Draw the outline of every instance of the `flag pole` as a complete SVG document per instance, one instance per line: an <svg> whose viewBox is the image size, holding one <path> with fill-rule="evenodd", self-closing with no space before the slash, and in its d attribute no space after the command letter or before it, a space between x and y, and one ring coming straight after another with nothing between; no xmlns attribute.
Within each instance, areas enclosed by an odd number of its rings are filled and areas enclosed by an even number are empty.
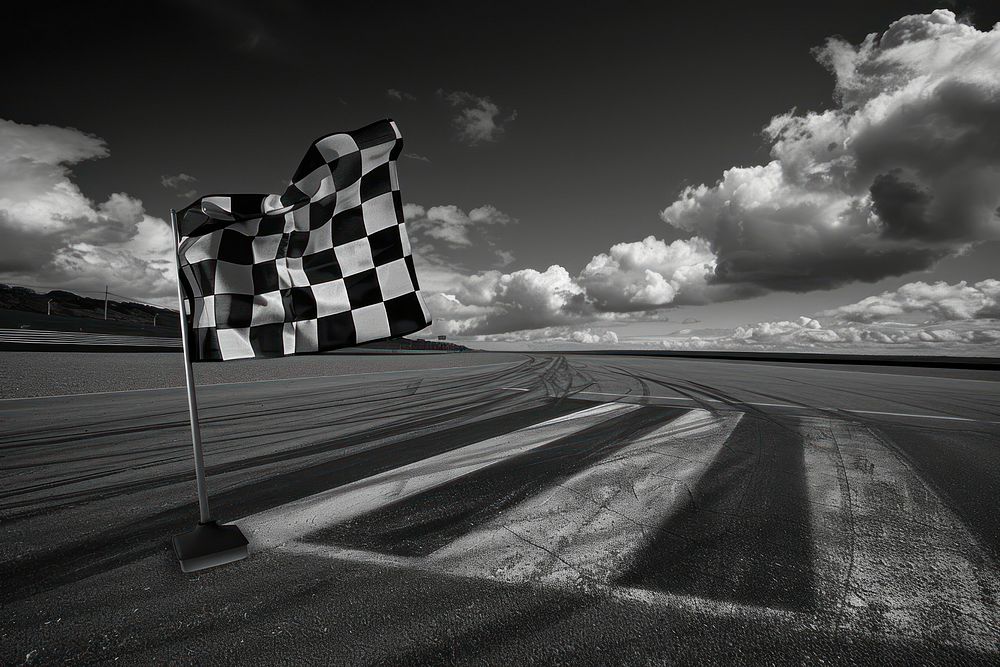
<svg viewBox="0 0 1000 667"><path fill-rule="evenodd" d="M181 282L180 235L175 208L170 212L174 246L174 258L177 275L177 290L184 364L185 380L192 441L200 520L195 530L172 537L174 549L183 572L191 572L239 560L248 555L247 541L238 527L230 525L220 525L212 519L209 506L203 451L192 362L191 345L188 321L185 311L185 300Z"/></svg>
<svg viewBox="0 0 1000 667"><path fill-rule="evenodd" d="M176 210L170 210L175 250L174 257L177 274L177 286L178 304L182 322L181 333L184 361L184 368L187 398L193 447L194 463L201 525L212 521L210 514L207 487L205 476L204 461L195 387L191 358L188 328L186 324L184 296L180 279L181 268L179 253L180 237L176 217Z"/></svg>

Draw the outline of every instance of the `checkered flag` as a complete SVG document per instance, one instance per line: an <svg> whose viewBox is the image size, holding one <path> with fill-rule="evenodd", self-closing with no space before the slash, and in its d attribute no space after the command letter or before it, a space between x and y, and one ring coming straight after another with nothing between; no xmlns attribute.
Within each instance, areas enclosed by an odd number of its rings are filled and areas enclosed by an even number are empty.
<svg viewBox="0 0 1000 667"><path fill-rule="evenodd" d="M270 357L323 351L412 333L428 326L432 320L420 293L404 222L396 168L403 141L395 123L386 119L352 132L325 135L311 145L283 195L215 195L203 197L178 213L180 277L189 307L191 361Z"/></svg>

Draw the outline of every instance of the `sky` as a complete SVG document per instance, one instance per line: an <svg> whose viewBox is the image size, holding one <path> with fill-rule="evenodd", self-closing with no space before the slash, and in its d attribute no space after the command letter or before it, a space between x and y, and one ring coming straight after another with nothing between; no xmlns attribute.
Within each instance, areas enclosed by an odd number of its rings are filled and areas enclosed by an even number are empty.
<svg viewBox="0 0 1000 667"><path fill-rule="evenodd" d="M1000 335L1000 27L1000 6L990 2L680 3L551 2L461 3L179 2L27 4L7 10L13 30L2 43L7 93L0 118L0 282L113 292L165 304L174 294L167 211L214 192L282 192L305 149L315 137L391 116L405 137L398 170L418 271L435 323L431 332L492 347L612 346L907 351L993 355Z"/></svg>

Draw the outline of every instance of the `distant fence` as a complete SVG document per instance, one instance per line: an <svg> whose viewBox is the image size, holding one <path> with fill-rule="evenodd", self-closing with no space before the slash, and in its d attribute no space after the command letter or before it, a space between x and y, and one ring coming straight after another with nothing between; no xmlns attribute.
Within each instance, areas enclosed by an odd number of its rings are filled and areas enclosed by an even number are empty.
<svg viewBox="0 0 1000 667"><path fill-rule="evenodd" d="M91 350L96 348L118 351L134 350L153 351L178 351L182 347L180 338L122 335L22 329L0 329L0 350L30 350L63 348L70 349L86 348Z"/></svg>

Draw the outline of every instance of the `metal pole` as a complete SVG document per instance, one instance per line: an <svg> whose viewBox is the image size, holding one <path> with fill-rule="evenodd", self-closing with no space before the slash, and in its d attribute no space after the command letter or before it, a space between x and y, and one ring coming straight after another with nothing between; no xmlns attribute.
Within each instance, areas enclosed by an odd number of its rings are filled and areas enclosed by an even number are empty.
<svg viewBox="0 0 1000 667"><path fill-rule="evenodd" d="M188 328L185 316L184 296L180 281L181 269L179 250L180 238L175 209L170 210L174 242L174 255L177 274L177 289L179 309L187 395L189 410L200 517L200 523L205 524L212 521L209 510L207 489L194 379L190 353L190 346Z"/></svg>
<svg viewBox="0 0 1000 667"><path fill-rule="evenodd" d="M108 286L106 285L105 301L104 308L104 320L108 320Z"/></svg>
<svg viewBox="0 0 1000 667"><path fill-rule="evenodd" d="M47 315L51 315L51 307L52 299L49 299L47 302Z"/></svg>
<svg viewBox="0 0 1000 667"><path fill-rule="evenodd" d="M158 315L158 313L154 313L153 325L154 327L156 326L156 322Z"/></svg>

